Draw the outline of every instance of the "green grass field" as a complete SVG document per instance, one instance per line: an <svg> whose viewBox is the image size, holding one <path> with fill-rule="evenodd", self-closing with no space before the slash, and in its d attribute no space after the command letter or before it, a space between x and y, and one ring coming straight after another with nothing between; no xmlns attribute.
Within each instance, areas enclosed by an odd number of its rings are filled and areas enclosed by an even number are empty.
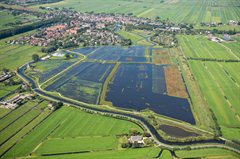
<svg viewBox="0 0 240 159"><path fill-rule="evenodd" d="M240 55L239 51L236 51L237 47L237 43L230 43L234 46L232 46L233 49L231 50L227 47L223 47L227 44L218 43L214 42L208 40L207 37L201 36L184 35L179 35L178 37L179 43L182 48L184 52L187 57L199 58L218 59L227 60L229 59L238 60L240 59Z"/></svg>
<svg viewBox="0 0 240 159"><path fill-rule="evenodd" d="M122 150L110 151L99 151L88 153L71 154L63 155L58 155L57 158L70 159L96 159L94 158L101 159L151 159L156 158L160 150L159 148L155 148L151 147L149 148L131 149ZM37 157L32 157L35 159L54 159L57 157L55 156L41 156Z"/></svg>
<svg viewBox="0 0 240 159"><path fill-rule="evenodd" d="M89 151L111 150L112 150L116 149L117 145L117 138L114 136L107 136L105 137L99 136L97 137L89 137L69 138L60 138L50 139L45 142L36 150L36 154L42 155L40 154L53 154L70 152ZM62 145L61 147L55 146L57 145Z"/></svg>
<svg viewBox="0 0 240 159"><path fill-rule="evenodd" d="M32 60L32 55L35 54L39 54L37 55L42 56L45 54L41 52L41 47L32 46L28 46L16 45L6 44L7 41L12 40L29 33L24 33L26 34L20 34L16 36L12 36L12 37L0 40L0 51L1 49L0 56L0 69L5 68L7 68L11 70L15 70L22 65Z"/></svg>
<svg viewBox="0 0 240 159"><path fill-rule="evenodd" d="M7 95L15 90L19 87L20 87L20 85L6 86L2 83L0 83L0 98L1 98Z"/></svg>
<svg viewBox="0 0 240 159"><path fill-rule="evenodd" d="M0 118L1 118L8 114L11 110L10 109L0 108Z"/></svg>
<svg viewBox="0 0 240 159"><path fill-rule="evenodd" d="M185 150L177 151L175 152L178 157L183 158L196 158L200 157L203 158L207 157L208 158L212 158L210 157L220 159L220 158L229 159L236 159L240 157L236 154L230 151L222 149L213 148L209 148L207 149L191 150L189 151Z"/></svg>
<svg viewBox="0 0 240 159"><path fill-rule="evenodd" d="M115 135L123 134L128 133L131 128L135 128L142 133L142 129L136 125L130 122L122 120L107 117L99 115L86 113L71 107L63 107L55 112L40 125L30 133L4 155L4 157L22 156L26 156L32 153L32 154L62 152L66 150L72 151L95 150L103 150L105 146L105 150L110 149L114 149L116 145L116 139ZM66 145L59 149L53 147L49 149L52 145L57 145L64 142ZM94 144L96 141L96 145L88 144L86 140L91 140ZM81 140L78 145L72 144Z"/></svg>
<svg viewBox="0 0 240 159"><path fill-rule="evenodd" d="M75 10L83 12L88 11L93 11L99 13L105 12L106 13L126 13L124 14L132 13L136 16L140 17L153 18L160 16L163 20L168 18L172 21L177 23L182 22L196 23L205 22L221 22L226 23L230 20L235 20L239 19L239 7L240 2L237 0L219 0L215 2L208 0L195 0L191 1L187 0L164 0L162 4L161 1L151 0L144 0L140 1L128 0L123 1L121 0L104 0L106 1L94 0L90 1L84 0L74 1L76 0L66 0L56 3L32 6L31 8L36 9L40 6L59 7L74 8Z"/></svg>
<svg viewBox="0 0 240 159"><path fill-rule="evenodd" d="M197 82L200 86L203 95L207 102L209 106L213 111L216 116L218 121L222 128L223 134L226 137L232 139L239 139L240 137L239 120L240 122L240 110L238 106L240 103L239 96L238 92L240 91L239 84L240 83L239 78L240 77L236 78L237 76L235 71L240 65L239 63L226 63L208 62L190 61L189 63ZM227 73L226 74L225 70L232 70Z"/></svg>
<svg viewBox="0 0 240 159"><path fill-rule="evenodd" d="M131 39L131 40L133 44L134 45L138 45L149 46L153 45L152 43L147 41L147 38L150 37L143 32L145 31L140 31L136 30L134 31L129 32L125 31L119 31L118 34L123 37L127 39Z"/></svg>
<svg viewBox="0 0 240 159"><path fill-rule="evenodd" d="M1 26L0 30L2 30L15 27L15 26L19 26L19 25L15 23L21 23L21 25L24 25L29 24L37 20L38 20L36 16L30 15L22 14L15 16L10 13L10 10L9 12L5 10L1 10L3 11L0 11L0 28ZM11 23L11 25L8 24Z"/></svg>
<svg viewBox="0 0 240 159"><path fill-rule="evenodd" d="M39 123L50 114L50 112L46 107L48 103L47 101L44 101L39 104L35 101L30 101L32 102L27 102L27 103L12 111L5 116L0 120L1 125L0 129L0 141L1 147L0 152L0 156L4 155L10 148L18 142L28 133Z"/></svg>

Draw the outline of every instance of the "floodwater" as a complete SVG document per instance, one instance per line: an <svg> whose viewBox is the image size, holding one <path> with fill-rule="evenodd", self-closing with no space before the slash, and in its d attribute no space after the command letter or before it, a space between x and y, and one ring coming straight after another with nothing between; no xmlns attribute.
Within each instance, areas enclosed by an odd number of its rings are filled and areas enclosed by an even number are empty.
<svg viewBox="0 0 240 159"><path fill-rule="evenodd" d="M159 114L187 122L195 125L195 122L188 100L186 99L176 97L172 97L165 94L162 92L166 92L166 85L164 77L164 74L159 71L160 75L156 75L155 69L164 71L164 66L155 66L151 64L121 64L120 67L116 73L113 82L109 83L109 88L106 99L108 101L112 101L113 105L121 108L137 110L140 111L146 109L150 109Z"/></svg>

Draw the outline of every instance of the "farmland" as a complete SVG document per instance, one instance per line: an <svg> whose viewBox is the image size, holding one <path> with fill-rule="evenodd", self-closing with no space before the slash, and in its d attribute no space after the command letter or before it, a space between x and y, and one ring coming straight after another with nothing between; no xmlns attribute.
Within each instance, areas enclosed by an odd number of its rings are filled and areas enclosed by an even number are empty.
<svg viewBox="0 0 240 159"><path fill-rule="evenodd" d="M207 38L208 37L200 36L179 36L179 41L182 48L186 56L190 58L209 59L215 60L213 59L220 60L239 60L240 57L239 52L236 51L237 49L234 42L230 44L223 44L209 41ZM233 51L226 47L223 46L226 45L231 45L232 48L233 46Z"/></svg>
<svg viewBox="0 0 240 159"><path fill-rule="evenodd" d="M78 65L73 68L64 74L63 74L55 81L51 84L46 87L47 92L48 91L57 91L63 95L77 100L89 103L94 104L98 103L100 92L101 94L101 88L103 83L110 72L113 65L111 64L106 64L96 63L86 62Z"/></svg>
<svg viewBox="0 0 240 159"><path fill-rule="evenodd" d="M67 7L67 8L71 7L78 11L84 12L87 11L93 11L99 13L105 12L106 13L126 13L124 14L132 13L136 16L141 17L145 17L154 19L156 16L160 16L161 18L165 19L169 18L171 21L179 23L182 22L195 23L199 24L201 22L217 22L215 23L221 22L226 23L230 20L235 20L239 19L239 6L238 8L240 2L237 0L227 0L229 1L223 0L214 1L204 0L192 0L194 1L184 0L179 1L171 0L164 0L163 3L156 1L152 0L150 1L144 0L140 2L138 1L131 1L133 0L123 1L119 0L115 1L110 0L104 1L95 0L90 2L85 0L76 1L72 0L67 0L56 3L41 5L42 6ZM38 4L37 6L33 6L33 8L39 7Z"/></svg>
<svg viewBox="0 0 240 159"><path fill-rule="evenodd" d="M126 121L120 120L99 115L95 115L83 112L75 108L67 107L63 107L55 112L48 118L45 120L37 127L22 140L11 149L3 156L7 157L20 156L25 156L31 153L34 154L57 153L69 151L69 152L89 150L89 151L93 150L114 149L116 148L117 141L116 136L121 134L128 133L131 128L134 128L141 132L143 132L141 128L134 124ZM53 144L59 144L62 142L70 144L60 149L48 149ZM90 145L87 143L87 140L91 140L97 144ZM76 142L81 139L81 143L80 141L79 144L73 144L71 143ZM109 125L107 127L103 125ZM40 147L38 146L40 143Z"/></svg>
<svg viewBox="0 0 240 159"><path fill-rule="evenodd" d="M1 10L0 13L0 24L1 28L0 30L2 30L15 27L16 25L17 27L17 24L21 23L26 24L31 23L37 20L38 20L37 17L29 15L23 15L25 14L19 15L14 16L11 12L10 12L3 10Z"/></svg>
<svg viewBox="0 0 240 159"><path fill-rule="evenodd" d="M57 158L143 159L158 158L162 159L189 158L221 158L238 159L240 152L240 78L239 74L240 60L240 36L239 32L240 4L239 0L103 0L62 0L53 3L38 1L33 5L23 1L10 1L0 2L0 27L0 51L0 158L34 158L38 159ZM21 2L21 6L15 5Z"/></svg>
<svg viewBox="0 0 240 159"><path fill-rule="evenodd" d="M0 57L0 69L5 68L7 68L11 70L15 70L20 66L26 63L27 62L31 61L32 57L32 55L37 53L38 54L41 56L45 55L41 52L41 47L32 46L28 46L16 45L6 44L6 41L16 38L20 36L14 36L9 38L1 40L0 41L0 50L1 48ZM27 34L21 34L21 36L22 36L30 33L25 33ZM13 61L15 62L10 62Z"/></svg>
<svg viewBox="0 0 240 159"><path fill-rule="evenodd" d="M47 103L49 102L44 101L40 103L36 101L32 101L26 103L15 110L14 110L10 112L0 119L1 123L0 127L1 135L0 133L1 138L0 143L1 144L0 155L2 156L14 145L18 142L37 125L46 117L50 114L50 111L46 109Z"/></svg>
<svg viewBox="0 0 240 159"><path fill-rule="evenodd" d="M239 81L233 81L231 74L227 74L224 70L225 67L230 67L228 63L224 64L220 63L206 62L205 63L201 62L195 62L190 61L190 67L192 68L194 76L196 77L196 80L199 84L204 96L207 101L209 106L214 112L219 122L222 127L223 134L227 137L232 138L232 133L228 134L228 129L230 133L231 132L235 132L235 135L240 135L238 127L239 125L239 115L240 111L238 105L240 104L239 95L233 92L240 92L238 85ZM238 63L234 65L239 65Z"/></svg>
<svg viewBox="0 0 240 159"><path fill-rule="evenodd" d="M178 157L185 158L191 158L200 157L219 158L219 159L223 157L233 159L237 159L238 157L237 155L228 151L214 148L209 149L194 150L188 151L185 150L181 151L177 151L175 152Z"/></svg>
<svg viewBox="0 0 240 159"><path fill-rule="evenodd" d="M189 67L192 71L195 81L199 84L203 97L216 116L217 121L220 125L223 136L232 139L240 135L239 124L240 119L239 117L240 111L238 106L240 103L239 97L239 93L235 93L240 91L239 86L239 77L236 73L236 69L240 66L238 62L226 62L208 61L204 61L204 59L216 59L229 60L227 59L239 60L239 52L237 43L239 38L235 37L235 41L229 42L218 43L209 41L206 37L200 36L179 36L180 43L185 56L190 57L197 57L197 60L188 60Z"/></svg>

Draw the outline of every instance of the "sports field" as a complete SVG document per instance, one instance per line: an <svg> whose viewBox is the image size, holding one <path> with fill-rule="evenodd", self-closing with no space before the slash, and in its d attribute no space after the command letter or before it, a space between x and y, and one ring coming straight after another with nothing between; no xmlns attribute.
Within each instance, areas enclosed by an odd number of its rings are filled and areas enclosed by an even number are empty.
<svg viewBox="0 0 240 159"><path fill-rule="evenodd" d="M59 7L74 8L75 10L83 12L88 11L93 11L99 13L125 13L123 14L133 13L133 15L140 17L152 18L154 19L157 15L163 19L169 19L174 22L180 23L181 22L195 23L208 22L221 22L226 23L230 20L238 20L240 16L240 9L238 6L240 5L240 1L236 0L219 0L215 1L209 0L165 0L161 1L151 0L141 0L143 1L127 0L124 1L120 0L104 0L106 1L96 0L89 1L87 0L78 0L80 1L72 0L66 0L56 3L42 5L40 6ZM39 8L39 4L35 6L32 6L32 8Z"/></svg>

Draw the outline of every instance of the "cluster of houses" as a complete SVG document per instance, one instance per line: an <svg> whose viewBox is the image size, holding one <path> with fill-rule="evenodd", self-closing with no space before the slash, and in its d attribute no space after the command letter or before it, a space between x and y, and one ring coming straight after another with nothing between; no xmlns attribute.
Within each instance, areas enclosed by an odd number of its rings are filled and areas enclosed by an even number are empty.
<svg viewBox="0 0 240 159"><path fill-rule="evenodd" d="M228 34L224 34L222 38L220 38L212 34L208 34L208 40L215 42L220 43L224 41L232 41L232 39L230 35Z"/></svg>
<svg viewBox="0 0 240 159"><path fill-rule="evenodd" d="M135 25L146 24L150 22L150 19L129 17L121 15L97 14L83 13L79 13L74 11L68 10L54 10L41 15L41 18L45 19L49 19L54 18L59 16L64 17L69 19L69 21L64 23L59 23L49 27L41 29L36 33L29 36L24 36L12 41L8 41L8 43L15 44L23 44L21 45L29 44L35 46L47 46L52 45L53 41L59 45L62 45L64 49L66 45L68 47L70 42L72 47L72 45L93 45L91 46L98 45L113 45L122 43L122 38L115 34L114 30L114 26L129 25Z"/></svg>
<svg viewBox="0 0 240 159"><path fill-rule="evenodd" d="M26 100L30 100L32 99L34 95L32 94L18 94L12 98L5 101L1 101L0 103L0 107L10 109L15 109L19 106L22 101Z"/></svg>
<svg viewBox="0 0 240 159"><path fill-rule="evenodd" d="M0 82L3 82L8 79L12 77L13 75L13 73L7 72L2 72L4 73L0 75Z"/></svg>

